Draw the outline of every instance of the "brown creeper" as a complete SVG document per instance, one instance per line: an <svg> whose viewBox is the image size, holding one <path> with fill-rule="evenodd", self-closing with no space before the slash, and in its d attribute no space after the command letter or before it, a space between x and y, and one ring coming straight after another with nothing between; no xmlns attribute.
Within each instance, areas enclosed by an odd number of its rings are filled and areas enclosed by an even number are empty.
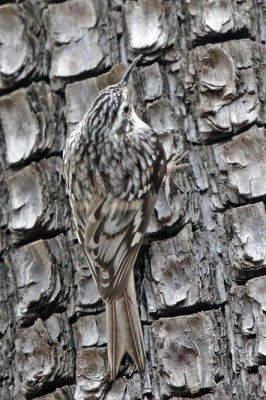
<svg viewBox="0 0 266 400"><path fill-rule="evenodd" d="M166 160L164 151L156 133L136 115L128 91L127 85L132 70L142 56L138 56L133 62L119 83L108 87L100 92L80 123L68 137L63 155L64 173L75 228L79 241L83 248L101 296L106 304L108 355L112 380L116 377L121 360L126 352L132 357L141 375L144 371L145 355L142 332L135 292L133 269L143 238L153 211L157 195L166 170Z"/></svg>

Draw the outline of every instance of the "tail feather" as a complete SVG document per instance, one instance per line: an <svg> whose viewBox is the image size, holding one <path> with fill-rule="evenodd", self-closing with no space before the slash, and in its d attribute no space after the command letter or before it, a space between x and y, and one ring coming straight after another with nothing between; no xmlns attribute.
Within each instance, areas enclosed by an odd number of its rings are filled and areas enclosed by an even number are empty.
<svg viewBox="0 0 266 400"><path fill-rule="evenodd" d="M133 270L130 275L128 284L121 298L113 300L109 303L106 304L107 332L108 348L108 356L111 373L111 380L115 379L122 359L125 353L128 353L135 363L140 373L143 374L145 361L145 352L144 348L142 330L139 315L134 283Z"/></svg>

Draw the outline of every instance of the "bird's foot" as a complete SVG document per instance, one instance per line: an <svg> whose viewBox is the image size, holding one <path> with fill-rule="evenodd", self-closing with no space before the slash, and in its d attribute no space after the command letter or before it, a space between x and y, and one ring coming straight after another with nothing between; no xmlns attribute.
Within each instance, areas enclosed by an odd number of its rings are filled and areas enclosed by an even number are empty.
<svg viewBox="0 0 266 400"><path fill-rule="evenodd" d="M167 168L165 178L165 194L167 202L171 210L171 213L170 217L172 216L173 212L173 206L170 197L170 180L171 174L173 171L185 169L191 165L188 163L181 163L182 160L186 158L189 152L190 151L187 151L180 156L176 154L171 155L168 160L167 163Z"/></svg>

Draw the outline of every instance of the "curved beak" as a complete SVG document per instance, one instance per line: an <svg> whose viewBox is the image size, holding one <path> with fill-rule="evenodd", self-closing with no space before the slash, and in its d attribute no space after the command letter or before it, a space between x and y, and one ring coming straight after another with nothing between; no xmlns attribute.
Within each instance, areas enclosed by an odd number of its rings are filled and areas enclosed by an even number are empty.
<svg viewBox="0 0 266 400"><path fill-rule="evenodd" d="M143 58L143 55L138 55L140 56L136 57L128 68L125 74L119 84L122 86L127 86L130 76L131 73L133 69L138 62L139 60Z"/></svg>

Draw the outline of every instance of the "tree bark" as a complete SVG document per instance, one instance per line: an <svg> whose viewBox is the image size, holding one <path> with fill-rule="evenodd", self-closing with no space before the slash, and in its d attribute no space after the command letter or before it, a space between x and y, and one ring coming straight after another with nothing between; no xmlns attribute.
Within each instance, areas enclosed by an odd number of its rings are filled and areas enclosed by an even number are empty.
<svg viewBox="0 0 266 400"><path fill-rule="evenodd" d="M0 1L0 176L0 286L0 398L5 400L98 399L173 399L199 398L203 400L261 400L266 398L266 215L264 202L266 198L265 85L266 10L262 0L205 0L201 1L147 0L130 1L116 0L28 0L16 2ZM147 355L146 375L142 381L130 358L124 357L117 380L110 384L106 378L108 371L105 326L105 309L73 230L62 174L62 152L66 135L77 125L100 89L120 81L128 62L140 53L145 55L141 65L134 70L131 86L138 114L160 134L167 156L189 150L189 168L174 173L171 180L171 198L174 210L172 216L162 189L144 243L134 269Z"/></svg>

